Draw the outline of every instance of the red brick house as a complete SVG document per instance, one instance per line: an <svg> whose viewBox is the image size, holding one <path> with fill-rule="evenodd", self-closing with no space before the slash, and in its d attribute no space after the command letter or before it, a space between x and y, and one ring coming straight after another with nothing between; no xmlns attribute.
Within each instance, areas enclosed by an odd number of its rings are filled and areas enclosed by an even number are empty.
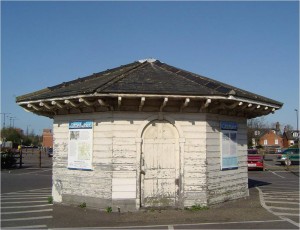
<svg viewBox="0 0 300 230"><path fill-rule="evenodd" d="M43 141L42 146L44 147L51 148L49 147L53 148L53 134L51 129L43 129Z"/></svg>
<svg viewBox="0 0 300 230"><path fill-rule="evenodd" d="M265 148L282 148L283 146L283 139L281 135L275 130L268 130L263 133L259 139L259 145L263 146Z"/></svg>
<svg viewBox="0 0 300 230"><path fill-rule="evenodd" d="M287 148L295 144L299 143L299 131L295 130L285 130L283 134L283 147L286 148Z"/></svg>

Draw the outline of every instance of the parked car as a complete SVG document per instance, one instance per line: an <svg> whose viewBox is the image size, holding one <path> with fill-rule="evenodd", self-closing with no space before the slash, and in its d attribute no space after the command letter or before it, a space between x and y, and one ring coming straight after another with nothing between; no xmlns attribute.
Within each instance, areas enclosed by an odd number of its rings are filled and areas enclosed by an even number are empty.
<svg viewBox="0 0 300 230"><path fill-rule="evenodd" d="M48 148L47 151L48 157L53 157L53 148Z"/></svg>
<svg viewBox="0 0 300 230"><path fill-rule="evenodd" d="M289 148L285 150L284 151L277 155L277 162L279 162L283 165L287 165L288 166L292 164L298 163L299 165L299 148Z"/></svg>
<svg viewBox="0 0 300 230"><path fill-rule="evenodd" d="M264 165L263 156L259 154L258 153L257 149L248 149L248 170L256 170L254 169L262 170L264 169Z"/></svg>

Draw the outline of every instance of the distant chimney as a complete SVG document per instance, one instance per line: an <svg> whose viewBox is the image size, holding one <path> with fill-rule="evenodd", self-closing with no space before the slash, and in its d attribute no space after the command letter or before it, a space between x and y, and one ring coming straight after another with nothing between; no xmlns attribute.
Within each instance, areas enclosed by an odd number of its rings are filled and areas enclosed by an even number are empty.
<svg viewBox="0 0 300 230"><path fill-rule="evenodd" d="M278 133L280 130L280 123L278 121L276 124L276 129L275 129Z"/></svg>

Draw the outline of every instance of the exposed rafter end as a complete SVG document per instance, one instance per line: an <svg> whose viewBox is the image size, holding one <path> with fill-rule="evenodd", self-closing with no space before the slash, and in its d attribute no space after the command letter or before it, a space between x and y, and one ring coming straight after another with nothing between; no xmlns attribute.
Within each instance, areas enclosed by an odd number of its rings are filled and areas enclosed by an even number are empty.
<svg viewBox="0 0 300 230"><path fill-rule="evenodd" d="M52 106L50 106L44 102L40 102L39 105L39 106L44 107L49 110L50 110L54 107Z"/></svg>
<svg viewBox="0 0 300 230"><path fill-rule="evenodd" d="M32 113L32 111L27 109L28 108L26 108L22 106L25 111L28 112Z"/></svg>
<svg viewBox="0 0 300 230"><path fill-rule="evenodd" d="M64 107L64 106L60 104L60 103L56 101L52 101L51 104L56 106L61 109Z"/></svg>
<svg viewBox="0 0 300 230"><path fill-rule="evenodd" d="M211 104L212 100L208 98L208 100L207 98L204 104L203 102L201 106L200 107L199 112L203 111L204 109L209 108L207 107Z"/></svg>
<svg viewBox="0 0 300 230"><path fill-rule="evenodd" d="M78 106L73 102L69 100L64 100L65 105L66 104L70 104L72 107L77 108Z"/></svg>
<svg viewBox="0 0 300 230"><path fill-rule="evenodd" d="M139 112L140 110L141 112L144 105L145 101L145 97L141 97L139 108Z"/></svg>
<svg viewBox="0 0 300 230"><path fill-rule="evenodd" d="M236 108L236 107L240 105L238 104L240 103L236 102L230 105L226 106L227 108L232 109Z"/></svg>
<svg viewBox="0 0 300 230"><path fill-rule="evenodd" d="M182 112L185 107L187 107L190 101L189 97L188 99L187 97L184 102L181 106L180 108L180 112Z"/></svg>
<svg viewBox="0 0 300 230"><path fill-rule="evenodd" d="M101 99L98 99L99 104L103 107L108 107L111 111L115 110L113 108L113 106L111 106Z"/></svg>
<svg viewBox="0 0 300 230"><path fill-rule="evenodd" d="M92 103L88 101L84 98L79 98L79 102L82 103L82 102L87 106L91 106L95 103Z"/></svg>
<svg viewBox="0 0 300 230"><path fill-rule="evenodd" d="M160 112L162 112L164 107L165 107L168 101L168 98L164 98L164 100L161 106L160 107Z"/></svg>
<svg viewBox="0 0 300 230"><path fill-rule="evenodd" d="M33 108L35 110L39 111L40 109L34 105L33 105L29 103L30 104L27 104L28 109L29 108Z"/></svg>
<svg viewBox="0 0 300 230"><path fill-rule="evenodd" d="M120 110L121 105L122 101L122 97L119 96L118 99L118 110Z"/></svg>
<svg viewBox="0 0 300 230"><path fill-rule="evenodd" d="M272 108L271 111L272 114L274 114L276 110L275 108Z"/></svg>

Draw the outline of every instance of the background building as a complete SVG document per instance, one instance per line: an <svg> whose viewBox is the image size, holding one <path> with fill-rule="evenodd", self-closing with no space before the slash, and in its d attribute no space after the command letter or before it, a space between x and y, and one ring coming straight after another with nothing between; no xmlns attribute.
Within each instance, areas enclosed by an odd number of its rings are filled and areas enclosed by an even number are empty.
<svg viewBox="0 0 300 230"><path fill-rule="evenodd" d="M298 144L299 144L299 131L295 130L285 130L283 134L283 145L286 149L287 148L293 145Z"/></svg>
<svg viewBox="0 0 300 230"><path fill-rule="evenodd" d="M53 134L51 129L43 129L43 131L42 138L43 138L42 142L42 146L46 148L53 148Z"/></svg>

